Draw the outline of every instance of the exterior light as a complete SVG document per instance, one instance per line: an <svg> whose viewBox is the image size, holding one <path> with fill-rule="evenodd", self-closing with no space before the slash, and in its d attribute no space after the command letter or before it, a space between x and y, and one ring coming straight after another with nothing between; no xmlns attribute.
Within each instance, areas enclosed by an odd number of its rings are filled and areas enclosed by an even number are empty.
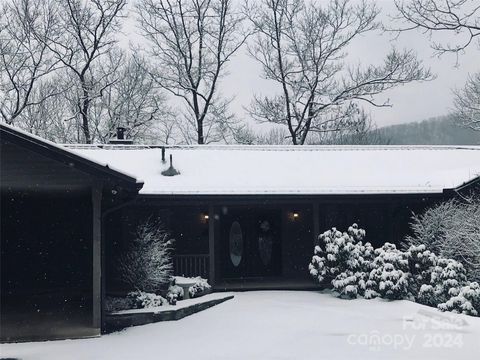
<svg viewBox="0 0 480 360"><path fill-rule="evenodd" d="M293 219L295 220L299 218L299 213L297 212L293 212L292 215Z"/></svg>
<svg viewBox="0 0 480 360"><path fill-rule="evenodd" d="M199 221L203 224L208 224L209 220L210 220L210 216L209 212L201 212L199 215Z"/></svg>

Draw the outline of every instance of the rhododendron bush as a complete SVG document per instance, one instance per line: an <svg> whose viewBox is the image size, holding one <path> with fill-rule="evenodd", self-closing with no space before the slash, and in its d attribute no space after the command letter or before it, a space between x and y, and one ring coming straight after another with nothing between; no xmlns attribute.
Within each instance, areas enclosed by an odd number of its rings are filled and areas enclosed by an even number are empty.
<svg viewBox="0 0 480 360"><path fill-rule="evenodd" d="M443 311L452 311L476 316L480 315L480 287L477 282L468 282L464 266L458 261L438 256L423 245L412 245L405 251L398 249L395 244L385 243L382 247L374 249L369 242L364 242L366 231L353 224L344 233L334 228L325 232L319 236L319 243L314 250L314 255L309 266L310 274L320 283L332 289L339 297L352 299L361 296L368 299L379 297L392 300L407 299L427 305L436 307Z"/></svg>

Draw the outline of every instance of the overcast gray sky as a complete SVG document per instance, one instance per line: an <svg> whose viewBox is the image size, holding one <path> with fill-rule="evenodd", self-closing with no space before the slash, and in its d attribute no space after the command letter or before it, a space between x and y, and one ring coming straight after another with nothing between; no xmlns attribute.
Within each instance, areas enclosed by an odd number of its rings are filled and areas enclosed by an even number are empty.
<svg viewBox="0 0 480 360"><path fill-rule="evenodd" d="M415 50L425 66L429 66L437 78L429 82L408 84L384 93L378 99L384 100L389 99L393 107L385 108L376 108L365 105L366 109L370 111L377 125L381 126L421 120L431 117L447 114L452 105L452 89L462 87L466 80L468 75L480 71L480 50L478 46L472 44L467 52L459 57L458 67L454 55L445 55L440 58L436 57L429 46L428 36L416 31L400 34L399 39L393 39L392 35L378 32L364 36L353 43L349 50L347 61L351 62L361 61L364 65L380 63L392 45L400 49L406 48ZM228 75L222 80L219 90L226 95L235 97L231 105L231 110L240 117L248 118L244 108L250 104L253 94L267 94L278 90L278 84L261 79L261 69L258 63L247 55L246 49L242 49L228 64ZM395 14L394 0L371 0L377 2L382 11L380 19L385 22L389 22L388 14ZM129 40L138 41L133 24L128 24L127 31ZM445 33L441 33L442 40L447 40ZM329 0L313 0L327 3ZM133 13L129 20L133 18Z"/></svg>

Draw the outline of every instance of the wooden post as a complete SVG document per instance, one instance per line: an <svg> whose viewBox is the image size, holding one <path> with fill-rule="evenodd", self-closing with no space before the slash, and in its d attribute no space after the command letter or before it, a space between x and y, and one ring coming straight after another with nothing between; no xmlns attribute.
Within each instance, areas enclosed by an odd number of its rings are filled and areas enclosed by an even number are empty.
<svg viewBox="0 0 480 360"><path fill-rule="evenodd" d="M214 206L209 204L209 220L208 218L209 224L209 283L213 286L215 282L215 219Z"/></svg>
<svg viewBox="0 0 480 360"><path fill-rule="evenodd" d="M101 205L102 201L102 183L95 182L92 186L92 203L93 225L93 231L92 235L93 245L93 318L93 327L98 330L100 335L102 324L102 229L101 231L102 223Z"/></svg>
<svg viewBox="0 0 480 360"><path fill-rule="evenodd" d="M313 235L314 247L317 243L318 237L320 234L320 226L319 224L320 218L319 203L314 201L313 206L313 210L312 214L313 218Z"/></svg>

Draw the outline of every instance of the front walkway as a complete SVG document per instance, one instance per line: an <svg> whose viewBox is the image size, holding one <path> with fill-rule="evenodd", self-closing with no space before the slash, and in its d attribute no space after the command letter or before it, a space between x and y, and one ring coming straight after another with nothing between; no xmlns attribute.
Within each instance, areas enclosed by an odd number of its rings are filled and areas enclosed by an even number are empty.
<svg viewBox="0 0 480 360"><path fill-rule="evenodd" d="M259 291L236 293L234 299L207 310L177 321L165 322L142 326L94 339L74 340L2 345L1 357L28 359L166 359L242 359L386 359L480 359L480 318L438 312L434 309L405 301L389 302L381 300L339 300L326 293L295 291Z"/></svg>

